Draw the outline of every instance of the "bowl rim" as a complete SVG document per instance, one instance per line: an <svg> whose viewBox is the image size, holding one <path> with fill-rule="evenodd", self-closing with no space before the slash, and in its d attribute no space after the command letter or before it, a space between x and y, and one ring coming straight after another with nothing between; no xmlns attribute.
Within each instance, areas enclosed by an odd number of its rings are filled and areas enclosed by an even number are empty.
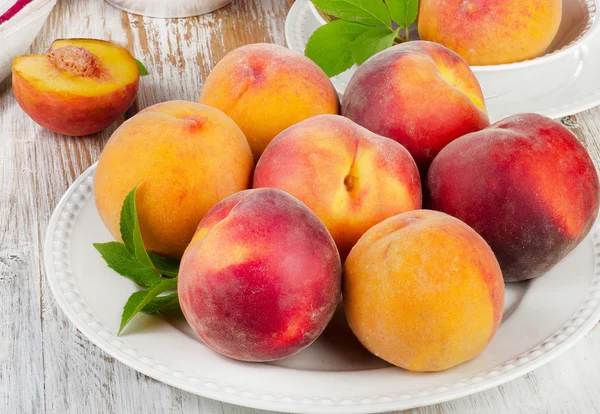
<svg viewBox="0 0 600 414"><path fill-rule="evenodd" d="M217 5L207 8L202 12L199 6L186 12L175 12L175 13L148 11L144 7L152 6L152 4L148 5L149 1L147 0L137 0L137 4L135 0L106 0L107 3L116 8L131 14L150 18L165 19L169 19L186 18L200 16L214 12L230 4L234 0L215 0L218 1ZM179 3L192 3L188 0L178 0ZM154 0L154 3L161 2L163 0ZM137 6L142 6L139 8L135 7Z"/></svg>
<svg viewBox="0 0 600 414"><path fill-rule="evenodd" d="M581 46L582 42L587 39L600 28L600 24L597 18L597 13L599 0L578 0L587 6L588 14L588 20L583 33L575 40L559 49L541 56L517 62L492 65L469 65L473 72L488 72L509 71L523 69L545 63L551 62L560 58L575 49L575 46ZM321 25L324 25L328 23L322 16L317 8L311 0L307 0L310 9Z"/></svg>

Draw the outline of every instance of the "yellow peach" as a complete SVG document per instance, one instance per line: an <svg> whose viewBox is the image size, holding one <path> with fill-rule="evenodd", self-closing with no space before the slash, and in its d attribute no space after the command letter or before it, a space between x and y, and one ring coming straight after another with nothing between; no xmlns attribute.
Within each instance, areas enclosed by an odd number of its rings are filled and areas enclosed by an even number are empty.
<svg viewBox="0 0 600 414"><path fill-rule="evenodd" d="M300 54L274 44L251 44L232 51L219 62L207 78L200 97L200 103L214 106L227 114L238 124L245 134L251 146L255 159L258 159L271 140L285 129L305 119L322 114L337 114L339 110L339 102L337 94L327 75L311 60Z"/></svg>
<svg viewBox="0 0 600 414"><path fill-rule="evenodd" d="M120 241L119 221L122 204L127 194L138 184L136 201L142 235L146 248L164 256L181 257L202 218L219 201L250 186L253 167L252 155L248 144L241 130L231 119L217 109L196 103L183 101L171 101L149 107L121 125L110 138L99 160L94 181L96 205L101 218L113 236Z"/></svg>
<svg viewBox="0 0 600 414"><path fill-rule="evenodd" d="M417 27L421 38L444 45L457 53L470 65L488 65L513 63L541 56L551 43L557 33L562 17L562 0L421 0Z"/></svg>

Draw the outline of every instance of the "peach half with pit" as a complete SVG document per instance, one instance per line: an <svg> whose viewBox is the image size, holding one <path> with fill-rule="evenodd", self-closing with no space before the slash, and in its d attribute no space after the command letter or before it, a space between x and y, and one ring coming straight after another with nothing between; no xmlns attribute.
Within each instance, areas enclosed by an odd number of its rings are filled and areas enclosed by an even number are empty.
<svg viewBox="0 0 600 414"><path fill-rule="evenodd" d="M57 133L73 136L89 135L103 130L121 117L134 101L138 90L140 73L136 61L126 49L116 44L107 41L91 39L62 39L53 42L48 53L36 55L26 55L15 58L12 69L12 84L15 97L22 109L36 122L43 127Z"/></svg>

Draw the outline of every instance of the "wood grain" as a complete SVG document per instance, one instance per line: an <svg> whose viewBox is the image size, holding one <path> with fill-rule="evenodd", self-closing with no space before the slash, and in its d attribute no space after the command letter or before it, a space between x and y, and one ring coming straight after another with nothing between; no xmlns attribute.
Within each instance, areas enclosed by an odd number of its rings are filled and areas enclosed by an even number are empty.
<svg viewBox="0 0 600 414"><path fill-rule="evenodd" d="M82 138L58 136L35 125L18 107L10 90L10 80L0 84L0 316L0 413L201 413L249 414L257 411L202 398L170 387L142 375L109 357L80 334L57 307L43 274L41 251L43 236L53 209L70 184L98 158L107 139L122 120L98 135ZM61 0L31 48L31 52L43 52L54 39L64 37L92 37L108 39L127 46L149 69L150 74L142 79L138 101L124 116L131 117L140 109L161 101L176 99L197 100L204 80L211 69L226 52L245 43L272 42L284 44L284 20L293 0L236 0L229 6L210 15L184 20L166 20L145 18L124 13L99 0ZM576 347L547 366L499 388L452 402L410 411L414 413L549 413L600 413L600 390L597 386L600 379L600 329L596 328ZM600 158L600 109L593 109L566 121L587 147L598 165Z"/></svg>

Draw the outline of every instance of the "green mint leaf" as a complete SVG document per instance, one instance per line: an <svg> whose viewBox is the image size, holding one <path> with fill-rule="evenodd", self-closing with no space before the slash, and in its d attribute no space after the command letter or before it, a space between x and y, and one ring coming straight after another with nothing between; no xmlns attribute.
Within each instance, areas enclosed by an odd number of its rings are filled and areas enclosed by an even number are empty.
<svg viewBox="0 0 600 414"><path fill-rule="evenodd" d="M352 56L355 63L359 65L363 63L372 56L392 46L396 37L399 32L399 28L395 31L385 28L373 28L357 37L351 46Z"/></svg>
<svg viewBox="0 0 600 414"><path fill-rule="evenodd" d="M121 211L120 224L121 236L125 245L130 252L132 252L137 261L144 267L155 268L145 248L142 237L137 212L136 202L137 186L125 197Z"/></svg>
<svg viewBox="0 0 600 414"><path fill-rule="evenodd" d="M356 38L367 31L372 28L357 23L340 20L335 20L321 27L315 31L308 41L307 46L305 51L305 55L314 61L330 77L337 75L352 67L354 63L351 47Z"/></svg>
<svg viewBox="0 0 600 414"><path fill-rule="evenodd" d="M120 335L123 330L136 314L143 310L149 303L159 295L167 291L177 289L177 278L165 279L160 283L147 290L138 291L132 294L124 306L118 335Z"/></svg>
<svg viewBox="0 0 600 414"><path fill-rule="evenodd" d="M155 269L161 274L165 276L173 277L177 277L179 272L180 260L171 258L165 258L150 252L147 252L153 264Z"/></svg>
<svg viewBox="0 0 600 414"><path fill-rule="evenodd" d="M345 20L359 23L370 26L376 27L382 25L391 28L391 18L390 13L384 2L380 0L312 0L315 6L323 12L332 16Z"/></svg>
<svg viewBox="0 0 600 414"><path fill-rule="evenodd" d="M120 231L123 242L128 251L134 254L135 250L133 239L133 235L135 226L136 215L135 206L135 197L137 185L126 197L123 203L120 214Z"/></svg>
<svg viewBox="0 0 600 414"><path fill-rule="evenodd" d="M387 6L391 14L392 19L402 28L408 29L415 21L417 17L419 5L419 0L386 0Z"/></svg>
<svg viewBox="0 0 600 414"><path fill-rule="evenodd" d="M152 313L156 313L170 306L173 306L179 303L178 294L179 293L175 292L164 296L160 296L155 298L146 305L142 310L142 312L150 314Z"/></svg>
<svg viewBox="0 0 600 414"><path fill-rule="evenodd" d="M138 67L138 71L139 69L140 76L145 76L149 74L142 62L137 59L134 58Z"/></svg>
<svg viewBox="0 0 600 414"><path fill-rule="evenodd" d="M95 243L94 246L100 253L102 257L107 263L108 266L119 274L127 278L144 287L150 287L161 283L164 279L151 267L145 267L140 264L131 253L123 244L116 242L109 242L107 243Z"/></svg>

